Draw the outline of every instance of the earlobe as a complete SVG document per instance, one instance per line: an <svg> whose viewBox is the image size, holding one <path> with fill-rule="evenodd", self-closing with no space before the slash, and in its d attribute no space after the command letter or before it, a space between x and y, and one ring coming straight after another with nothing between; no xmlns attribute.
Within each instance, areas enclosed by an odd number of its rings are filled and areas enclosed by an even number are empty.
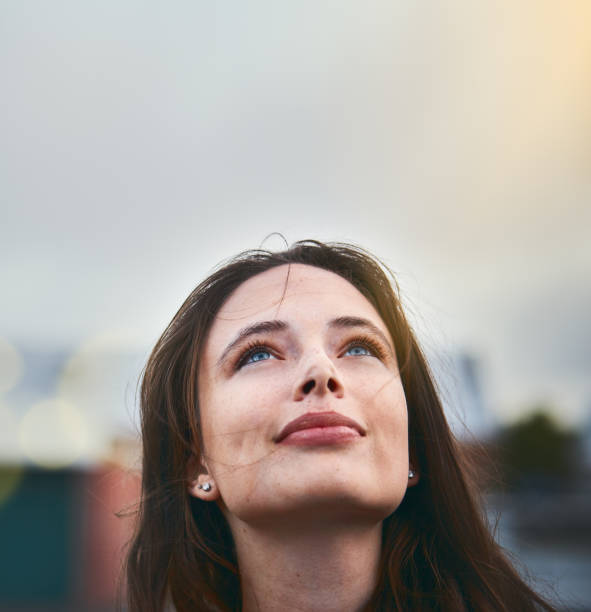
<svg viewBox="0 0 591 612"><path fill-rule="evenodd" d="M188 493L192 496L205 501L215 501L220 497L218 489L213 478L209 473L207 467L202 460L198 460L195 456L189 460L188 469Z"/></svg>
<svg viewBox="0 0 591 612"><path fill-rule="evenodd" d="M413 464L409 465L408 478L408 483L407 487L411 487L416 485L419 481L420 477L418 471L414 469L415 468L411 465Z"/></svg>
<svg viewBox="0 0 591 612"><path fill-rule="evenodd" d="M189 482L188 491L190 495L204 501L216 501L219 497L219 491L215 484L213 478L206 474L201 474L194 480Z"/></svg>

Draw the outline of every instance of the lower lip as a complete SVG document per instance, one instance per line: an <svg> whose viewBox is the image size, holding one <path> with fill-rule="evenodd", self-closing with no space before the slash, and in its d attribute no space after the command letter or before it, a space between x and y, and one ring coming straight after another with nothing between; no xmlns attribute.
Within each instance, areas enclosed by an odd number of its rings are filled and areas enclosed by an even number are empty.
<svg viewBox="0 0 591 612"><path fill-rule="evenodd" d="M358 431L347 426L331 426L327 427L317 427L295 431L282 440L279 444L305 446L336 445L352 441L361 437Z"/></svg>

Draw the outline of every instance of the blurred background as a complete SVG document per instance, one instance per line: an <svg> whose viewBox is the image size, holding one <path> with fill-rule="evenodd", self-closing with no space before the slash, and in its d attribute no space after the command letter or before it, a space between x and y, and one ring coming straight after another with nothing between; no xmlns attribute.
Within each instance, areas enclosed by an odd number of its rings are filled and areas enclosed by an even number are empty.
<svg viewBox="0 0 591 612"><path fill-rule="evenodd" d="M190 290L222 259L250 247L280 248L303 237L356 242L380 256L396 273L406 305L440 382L450 421L465 445L486 448L498 467L486 490L491 524L525 576L564 610L591 610L591 239L591 4L587 1L510 0L431 3L339 0L315 2L104 2L0 0L0 136L0 287L0 610L113 611L122 549L130 531L138 486L139 459L136 385L149 351Z"/></svg>

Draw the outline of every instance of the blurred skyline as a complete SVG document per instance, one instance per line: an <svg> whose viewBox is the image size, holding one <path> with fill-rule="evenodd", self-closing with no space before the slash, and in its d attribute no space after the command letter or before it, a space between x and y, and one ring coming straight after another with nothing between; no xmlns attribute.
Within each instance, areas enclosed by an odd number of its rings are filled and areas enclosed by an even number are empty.
<svg viewBox="0 0 591 612"><path fill-rule="evenodd" d="M455 1L426 6L410 2L190 3L82 3L66 0L49 4L3 0L0 4L0 67L2 71L0 195L2 204L0 275L3 295L0 322L1 391L13 388L22 368L17 354L64 353L64 364L46 400L67 397L88 413L102 410L98 398L110 398L113 423L129 422L125 393L151 347L189 291L221 260L250 247L282 248L279 232L290 242L305 238L352 241L378 254L396 274L419 335L431 353L475 355L480 365L487 409L503 421L512 421L534 403L547 402L566 425L585 422L591 408L591 203L591 5L584 0L561 3L527 0L471 4ZM107 366L112 353L133 355L125 375ZM10 396L0 394L0 410L9 415Z"/></svg>

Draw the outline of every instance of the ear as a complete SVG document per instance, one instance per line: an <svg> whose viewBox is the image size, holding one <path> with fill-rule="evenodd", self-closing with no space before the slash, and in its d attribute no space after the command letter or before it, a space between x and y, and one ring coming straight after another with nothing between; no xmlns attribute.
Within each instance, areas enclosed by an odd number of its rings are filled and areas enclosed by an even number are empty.
<svg viewBox="0 0 591 612"><path fill-rule="evenodd" d="M214 479L203 460L199 460L194 455L188 463L187 474L187 488L190 495L204 501L214 501L220 498L220 494Z"/></svg>
<svg viewBox="0 0 591 612"><path fill-rule="evenodd" d="M409 488L417 485L420 479L420 475L418 470L414 466L412 460L409 464L409 468L408 481L407 488Z"/></svg>

